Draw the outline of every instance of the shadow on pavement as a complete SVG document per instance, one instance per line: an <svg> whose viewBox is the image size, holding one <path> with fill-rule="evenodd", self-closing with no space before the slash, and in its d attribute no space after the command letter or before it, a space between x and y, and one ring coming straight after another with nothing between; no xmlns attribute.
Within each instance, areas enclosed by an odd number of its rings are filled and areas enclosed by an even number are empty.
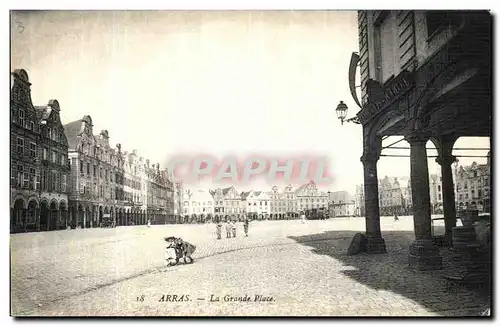
<svg viewBox="0 0 500 326"><path fill-rule="evenodd" d="M343 263L345 269L337 271L353 280L375 290L391 292L404 297L413 301L428 311L444 316L476 316L491 305L491 289L482 290L459 287L447 288L447 283L443 276L456 274L460 268L460 264L454 261L450 250L446 248L441 249L441 255L443 259L443 269L435 271L418 271L408 268L408 247L414 239L414 233L410 231L394 231L382 232L386 243L387 253L374 255L364 254L353 256L347 256L347 250L352 238L358 231L326 231L322 233L303 236L290 236L289 238L305 246L313 248L312 252L321 255L327 255Z"/></svg>

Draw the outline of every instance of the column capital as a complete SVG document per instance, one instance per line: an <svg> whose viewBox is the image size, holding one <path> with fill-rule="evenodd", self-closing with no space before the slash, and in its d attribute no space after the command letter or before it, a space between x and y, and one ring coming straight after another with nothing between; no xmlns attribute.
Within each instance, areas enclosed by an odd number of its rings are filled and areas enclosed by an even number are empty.
<svg viewBox="0 0 500 326"><path fill-rule="evenodd" d="M360 160L362 163L366 163L370 162L375 163L379 160L380 156L379 154L373 153L365 153L361 156Z"/></svg>
<svg viewBox="0 0 500 326"><path fill-rule="evenodd" d="M452 155L448 155L446 156L441 156L437 157L435 161L441 166L446 166L444 165L450 166L458 159L454 156Z"/></svg>
<svg viewBox="0 0 500 326"><path fill-rule="evenodd" d="M418 131L417 131L406 134L404 137L405 140L412 145L424 144L425 145L430 138L431 134L429 133Z"/></svg>

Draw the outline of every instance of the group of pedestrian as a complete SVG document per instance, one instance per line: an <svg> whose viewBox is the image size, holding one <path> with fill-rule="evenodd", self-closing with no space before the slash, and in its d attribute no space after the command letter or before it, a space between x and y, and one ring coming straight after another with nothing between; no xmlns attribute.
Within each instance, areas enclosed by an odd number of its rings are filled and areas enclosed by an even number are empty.
<svg viewBox="0 0 500 326"><path fill-rule="evenodd" d="M228 220L225 224L226 234L226 238L236 237L236 232L237 228L235 220L231 221ZM221 221L218 221L216 225L216 229L217 239L221 239L222 235L222 226L223 226ZM249 223L248 219L245 219L243 223L244 230L246 238L247 236L248 238L248 231Z"/></svg>

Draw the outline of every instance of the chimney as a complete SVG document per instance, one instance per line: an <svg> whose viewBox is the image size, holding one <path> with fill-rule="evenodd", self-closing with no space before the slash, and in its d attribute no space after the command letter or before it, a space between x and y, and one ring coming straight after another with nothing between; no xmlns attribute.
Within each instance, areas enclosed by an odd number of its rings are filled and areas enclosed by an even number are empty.
<svg viewBox="0 0 500 326"><path fill-rule="evenodd" d="M109 135L107 130L102 130L100 133L100 135L104 138L109 138Z"/></svg>
<svg viewBox="0 0 500 326"><path fill-rule="evenodd" d="M117 143L119 144L116 144L116 147L120 153L121 151L121 144Z"/></svg>
<svg viewBox="0 0 500 326"><path fill-rule="evenodd" d="M150 163L149 159L146 159L146 165L149 169Z"/></svg>
<svg viewBox="0 0 500 326"><path fill-rule="evenodd" d="M160 169L160 165L158 162L156 166L157 170L158 172Z"/></svg>
<svg viewBox="0 0 500 326"><path fill-rule="evenodd" d="M133 149L132 153L133 155L137 155L137 149Z"/></svg>

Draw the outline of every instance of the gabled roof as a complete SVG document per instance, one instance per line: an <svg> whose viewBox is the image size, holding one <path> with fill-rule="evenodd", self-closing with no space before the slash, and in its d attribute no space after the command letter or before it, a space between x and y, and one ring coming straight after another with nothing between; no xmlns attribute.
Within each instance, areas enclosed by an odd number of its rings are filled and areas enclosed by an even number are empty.
<svg viewBox="0 0 500 326"><path fill-rule="evenodd" d="M223 188L222 191L222 193L224 196L227 195L227 194L230 190L232 187L226 187L228 188Z"/></svg>
<svg viewBox="0 0 500 326"><path fill-rule="evenodd" d="M251 192L249 191L245 192L241 192L240 196L242 200L247 200L245 199L249 196Z"/></svg>
<svg viewBox="0 0 500 326"><path fill-rule="evenodd" d="M81 134L83 119L79 119L79 120L74 121L67 124L63 125L67 139L68 143L68 148L71 149L76 149L77 145L78 136Z"/></svg>
<svg viewBox="0 0 500 326"><path fill-rule="evenodd" d="M46 120L49 118L52 108L47 106L34 106L37 117L40 121L42 120Z"/></svg>

